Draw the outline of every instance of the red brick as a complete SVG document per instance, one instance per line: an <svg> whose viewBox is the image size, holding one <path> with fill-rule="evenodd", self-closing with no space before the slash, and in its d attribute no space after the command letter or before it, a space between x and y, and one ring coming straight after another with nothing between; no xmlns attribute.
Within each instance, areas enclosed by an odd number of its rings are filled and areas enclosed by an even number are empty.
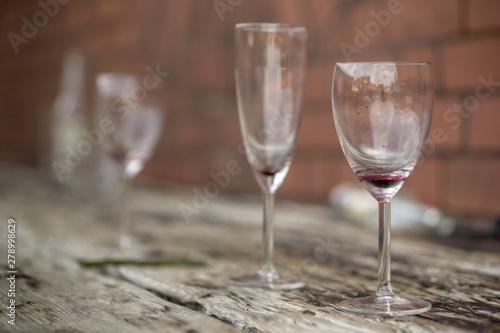
<svg viewBox="0 0 500 333"><path fill-rule="evenodd" d="M284 197L297 197L306 198L312 195L316 197L313 200L318 198L319 193L322 180L321 168L322 164L318 158L313 158L305 160L297 158L295 158L292 163L288 174L280 190L281 195Z"/></svg>
<svg viewBox="0 0 500 333"><path fill-rule="evenodd" d="M460 0L437 1L433 0L422 0L418 1L404 0L400 1L402 9L400 14L394 15L391 24L393 38L397 40L406 40L416 38L440 36L457 32L459 27L459 12Z"/></svg>
<svg viewBox="0 0 500 333"><path fill-rule="evenodd" d="M384 2L378 2L372 3L364 2L362 3L353 3L349 6L344 6L344 10L341 14L339 31L342 41L353 46L360 47L366 42L368 48L379 42L389 40L391 33L391 23L385 27L379 24L371 13L373 10L377 13L381 10L386 10L388 5ZM363 35L367 35L368 39L366 40L357 40ZM342 61L347 61L347 59Z"/></svg>
<svg viewBox="0 0 500 333"><path fill-rule="evenodd" d="M104 58L109 58L114 57L115 61L119 61L121 57L129 58L133 57L134 52L138 51L135 47L140 37L140 31L131 24L129 25L105 25L100 29L92 34L86 34L81 43L81 47L83 51L92 54L100 55ZM108 50L104 55L103 50ZM98 34L100 38L96 38Z"/></svg>
<svg viewBox="0 0 500 333"><path fill-rule="evenodd" d="M336 35L339 35L339 26L341 22L340 18L341 14L339 10L339 1L323 0L318 0L313 3L307 3L300 1L306 5L302 9L304 13L308 15L307 19L303 20L307 26L309 34L309 47L312 49L318 48L319 49L324 49L326 43L339 44ZM318 40L318 44L314 42Z"/></svg>
<svg viewBox="0 0 500 333"><path fill-rule="evenodd" d="M155 20L146 20L147 25L144 29L143 42L152 51L158 54L162 61L168 64L173 74L176 72L182 73L179 78L187 81L191 78L187 75L186 70L191 64L193 49L196 39L192 37L193 29L192 18L196 15L194 3L190 1L174 2L159 1L157 6L152 6L148 13L144 14L147 19L147 14L156 18ZM154 38L147 38L146 36L154 36ZM175 52L172 51L174 46Z"/></svg>
<svg viewBox="0 0 500 333"><path fill-rule="evenodd" d="M243 141L241 129L239 125L239 121L238 120L236 121L227 121L224 129L224 133L223 137L225 138L226 142L231 144L232 145L239 145L243 143Z"/></svg>
<svg viewBox="0 0 500 333"><path fill-rule="evenodd" d="M331 98L332 80L335 61L332 60L330 63L310 63L307 69L307 76L304 88L304 97L306 101L313 100L330 100Z"/></svg>
<svg viewBox="0 0 500 333"><path fill-rule="evenodd" d="M471 30L489 28L500 27L500 2L496 0L483 0L479 1L468 1L469 7L468 13L469 27Z"/></svg>
<svg viewBox="0 0 500 333"><path fill-rule="evenodd" d="M333 150L339 150L340 148L338 141L332 114L331 108L323 108L319 110L307 110L310 112L304 112L301 123L297 142L297 146L307 149L312 149L321 147Z"/></svg>
<svg viewBox="0 0 500 333"><path fill-rule="evenodd" d="M435 90L438 91L445 90L444 79L442 72L442 68L443 66L440 55L440 48L434 46L430 44L431 45L425 45L417 48L413 48L408 50L403 48L402 53L396 55L394 60L403 61L409 61L430 62L432 67L433 74L434 86Z"/></svg>
<svg viewBox="0 0 500 333"><path fill-rule="evenodd" d="M369 61L367 62L390 61L394 61L396 55L395 51L389 48L382 46L377 46L371 47L362 48L358 54L354 54L351 56L349 61L358 62ZM337 59L340 62L348 60L342 55L341 58Z"/></svg>
<svg viewBox="0 0 500 333"><path fill-rule="evenodd" d="M16 33L20 31L22 24L21 18L24 16L31 18L33 14L37 11L39 7L37 3L31 2L24 2L20 3L8 2L2 2L0 6L0 12L2 17L3 29L6 29L7 31L11 30Z"/></svg>
<svg viewBox="0 0 500 333"><path fill-rule="evenodd" d="M418 201L431 205L439 206L443 204L443 199L446 192L445 184L443 180L445 173L445 165L438 160L429 158L424 158L416 167L408 179L403 186L402 191L406 191L414 195Z"/></svg>
<svg viewBox="0 0 500 333"><path fill-rule="evenodd" d="M214 48L220 47L218 44L214 45L214 39L217 40L217 34L207 28L204 32L199 31L199 40L193 48L191 57L190 74L190 79L192 83L204 89L217 89L222 90L234 88L234 52L213 52Z"/></svg>
<svg viewBox="0 0 500 333"><path fill-rule="evenodd" d="M10 6L2 4L5 8L1 8L0 11L2 18L2 30L5 30L4 34L5 36L8 32L12 32L21 35L21 30L24 23L22 20L24 16L29 22L33 22L33 17L35 13L42 10L38 3L34 1L32 2L26 2L15 4Z"/></svg>
<svg viewBox="0 0 500 333"><path fill-rule="evenodd" d="M279 0L268 3L273 7L274 14L276 18L276 22L295 23L299 21L302 12L300 7L303 3L299 1L295 0Z"/></svg>
<svg viewBox="0 0 500 333"><path fill-rule="evenodd" d="M319 156L305 159L297 157L293 161L289 172L280 190L282 197L292 198L309 201L317 201L326 203L328 199L328 194L332 187L342 182L348 181L357 182L356 178L350 169L346 161L340 158L336 159L326 159Z"/></svg>
<svg viewBox="0 0 500 333"><path fill-rule="evenodd" d="M458 214L468 214L486 218L500 215L500 172L500 161L493 159L460 159L450 163L449 168L447 202L447 207Z"/></svg>
<svg viewBox="0 0 500 333"><path fill-rule="evenodd" d="M500 81L500 68L498 58L498 54L500 54L500 38L489 38L478 40L469 40L453 44L446 47L444 54L445 86L449 89L467 89L472 90L476 88L480 82L478 80L479 76L487 77L492 74L494 81Z"/></svg>
<svg viewBox="0 0 500 333"><path fill-rule="evenodd" d="M439 63L438 58L436 51L431 45L426 45L421 47L410 49L411 50L403 49L403 54L398 54L395 60L404 61L430 62L435 72L434 67L439 67Z"/></svg>
<svg viewBox="0 0 500 333"><path fill-rule="evenodd" d="M190 19L196 9L196 4L190 1L185 1L172 3L172 2L157 1L157 4L160 5L166 6L164 15L168 16L164 20L160 20L161 23L166 25L171 28L175 27L175 29L170 29L165 31L166 33L175 34L179 34L180 31L188 31L190 27L191 20ZM151 6L151 12L157 12L158 8L157 6Z"/></svg>
<svg viewBox="0 0 500 333"><path fill-rule="evenodd" d="M223 146L227 147L228 146L235 147L242 143L243 141L236 110L234 108L234 115L225 119L212 123L206 130L206 135L204 138L206 142L209 138L212 145Z"/></svg>
<svg viewBox="0 0 500 333"><path fill-rule="evenodd" d="M114 13L109 13L101 12L100 9L104 9L103 3L99 2L92 2L89 1L85 2L71 2L67 4L59 6L59 11L48 23L41 33L45 33L52 34L56 33L61 34L67 34L76 30L85 30L86 25L90 23L97 15L101 15L109 20L116 15L122 15L123 9L113 1L106 2L107 5L113 5Z"/></svg>
<svg viewBox="0 0 500 333"><path fill-rule="evenodd" d="M493 98L480 102L478 107L473 113L471 117L470 140L470 146L475 149L478 148L495 149L500 152L500 132L499 128L500 120L500 98Z"/></svg>
<svg viewBox="0 0 500 333"><path fill-rule="evenodd" d="M344 156L342 152L340 155L335 155L333 160L329 160L325 163L323 163L323 171L325 175L325 179L332 179L332 185L328 184L329 188L334 186L345 182L358 184L359 182L358 178L355 175Z"/></svg>
<svg viewBox="0 0 500 333"><path fill-rule="evenodd" d="M453 106L460 103L456 98L442 98L436 97L434 104L434 109L433 118L426 147L423 154L427 157L433 156L434 152L439 152L445 150L457 150L460 145L460 139L461 133L464 129L463 125L465 120L463 119L450 121L450 110L454 110ZM457 124L459 120L461 124Z"/></svg>
<svg viewBox="0 0 500 333"><path fill-rule="evenodd" d="M168 154L168 152L163 151L160 146L150 162L146 164L143 174L148 176L155 177L177 183L190 184L197 184L202 183L205 177L202 159L199 155L194 155L190 156L186 154L182 155L178 154Z"/></svg>
<svg viewBox="0 0 500 333"><path fill-rule="evenodd" d="M185 114L180 116L176 113L172 106L168 105L166 110L167 116L163 137L165 144L173 149L180 150L187 150L205 146L206 140L206 133L205 126L199 122L194 115Z"/></svg>
<svg viewBox="0 0 500 333"><path fill-rule="evenodd" d="M204 160L199 164L203 167L202 176L202 180L198 183L203 184L215 181L213 180L212 173L218 174L222 171L227 170L229 163L238 165L234 169L241 168L239 173L230 177L228 186L224 188L227 191L236 191L256 194L260 193L260 189L245 155L242 151L238 150L238 145L224 147L214 146L208 149L204 149L202 154L198 158Z"/></svg>
<svg viewBox="0 0 500 333"><path fill-rule="evenodd" d="M175 124L168 124L165 130L168 134L165 136L172 141L167 143L170 145L175 145L179 148L182 147L182 149L189 149L193 147L198 147L203 146L205 139L205 133L202 126L198 122L188 123L182 122L178 122Z"/></svg>
<svg viewBox="0 0 500 333"><path fill-rule="evenodd" d="M226 189L228 191L250 194L255 194L257 195L261 193L261 190L247 161L243 156L243 160L241 157L237 160L242 168L241 173L231 178L230 183ZM213 170L216 172L219 170ZM281 193L281 190L278 191Z"/></svg>

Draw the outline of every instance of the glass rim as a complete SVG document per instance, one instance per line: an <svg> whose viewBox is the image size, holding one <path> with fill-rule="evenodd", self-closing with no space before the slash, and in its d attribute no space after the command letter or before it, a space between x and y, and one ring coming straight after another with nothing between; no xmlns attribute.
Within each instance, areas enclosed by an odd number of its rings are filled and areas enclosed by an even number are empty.
<svg viewBox="0 0 500 333"><path fill-rule="evenodd" d="M402 65L431 65L431 62L427 61L369 61L363 62L365 61L362 61L358 62L338 62L335 64L336 66L341 65L349 65L362 64L379 65L377 64L383 65L392 64L397 65L401 64Z"/></svg>
<svg viewBox="0 0 500 333"><path fill-rule="evenodd" d="M293 24L283 23L261 22L254 22L252 23L237 23L235 26L235 30L255 31L284 32L302 32L307 33L307 28L304 26Z"/></svg>

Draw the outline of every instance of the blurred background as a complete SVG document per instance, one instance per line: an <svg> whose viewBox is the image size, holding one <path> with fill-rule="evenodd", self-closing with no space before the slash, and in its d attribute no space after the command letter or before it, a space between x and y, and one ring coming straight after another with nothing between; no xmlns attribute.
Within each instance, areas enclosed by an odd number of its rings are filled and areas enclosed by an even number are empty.
<svg viewBox="0 0 500 333"><path fill-rule="evenodd" d="M237 116L233 70L234 66L234 25L239 22L284 22L305 25L309 31L309 63L302 122L293 163L277 197L327 204L329 189L342 182L357 182L342 153L336 136L331 109L331 79L335 62L347 61L415 60L432 62L436 94L433 124L422 161L403 188L424 203L438 207L451 214L478 224L500 217L500 2L493 0L395 0L385 1L351 0L147 0L115 0L97 1L41 0L37 1L1 1L0 6L0 55L0 160L40 167L50 165L48 138L54 102L61 90L62 62L69 51L78 50L86 58L83 110L91 130L94 104L94 78L99 72L131 72L147 74L147 67L165 73L167 116L165 128L155 153L138 178L152 178L162 183L172 182L190 187L201 186L212 180L209 173L225 170L229 161L237 161L243 168L241 173L231 179L224 193L258 193L259 189L244 156L237 149L242 141Z"/></svg>

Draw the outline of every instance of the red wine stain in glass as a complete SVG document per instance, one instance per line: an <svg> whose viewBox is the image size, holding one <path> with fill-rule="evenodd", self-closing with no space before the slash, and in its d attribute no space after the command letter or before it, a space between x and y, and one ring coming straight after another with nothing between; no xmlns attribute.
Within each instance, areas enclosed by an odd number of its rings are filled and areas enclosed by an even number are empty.
<svg viewBox="0 0 500 333"><path fill-rule="evenodd" d="M367 183L379 188L390 188L394 187L398 185L402 182L406 180L407 177L403 175L378 175L358 175L359 179L363 182Z"/></svg>
<svg viewBox="0 0 500 333"><path fill-rule="evenodd" d="M260 170L259 171L260 173L266 176L273 176L281 170L275 168L271 166L267 166Z"/></svg>

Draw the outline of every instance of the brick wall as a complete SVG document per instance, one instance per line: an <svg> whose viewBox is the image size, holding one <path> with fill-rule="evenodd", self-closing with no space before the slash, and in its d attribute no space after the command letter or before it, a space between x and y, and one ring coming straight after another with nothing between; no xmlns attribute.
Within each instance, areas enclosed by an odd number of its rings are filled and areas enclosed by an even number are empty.
<svg viewBox="0 0 500 333"><path fill-rule="evenodd" d="M68 49L80 48L89 60L88 87L96 73L104 71L137 71L157 64L171 75L167 79L168 121L157 151L142 174L187 185L202 185L210 180L209 173L224 170L228 161L235 160L243 166L243 173L232 178L226 192L259 192L245 159L236 149L241 140L238 124L234 90L233 27L236 22L279 21L307 25L310 34L309 66L303 119L294 160L288 176L278 196L324 203L331 187L342 181L356 181L341 152L334 129L330 102L331 80L334 62L350 60L419 60L432 62L436 86L435 116L424 160L410 178L404 188L415 193L422 201L439 206L460 216L487 220L500 214L500 85L480 89L481 80L500 82L500 2L493 0L400 1L326 0L303 1L299 0L185 0L181 1L149 0L118 0L96 1L41 0L37 1L3 1L0 5L1 26L0 59L0 149L3 159L12 159L32 165L40 164L40 143L46 135L47 114L59 88L61 58ZM26 20L39 25L35 34L19 44L17 54L7 36L10 31L20 36ZM45 23L41 4L52 7ZM368 38L360 41L359 31L364 31ZM462 114L453 112L462 104ZM475 98L478 88L482 99Z"/></svg>

